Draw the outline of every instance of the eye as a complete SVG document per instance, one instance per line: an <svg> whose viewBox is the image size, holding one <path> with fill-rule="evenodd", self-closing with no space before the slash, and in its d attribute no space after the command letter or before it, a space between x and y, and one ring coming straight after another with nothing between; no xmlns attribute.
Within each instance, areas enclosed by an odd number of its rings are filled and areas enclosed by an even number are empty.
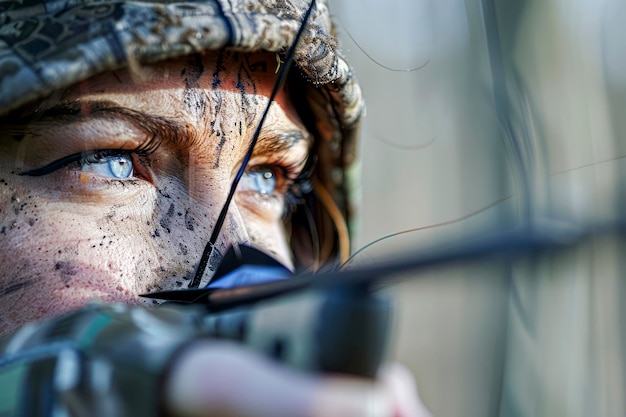
<svg viewBox="0 0 626 417"><path fill-rule="evenodd" d="M83 172L88 172L117 179L121 179L130 178L133 174L133 163L131 155L127 153L112 151L102 151L90 153L84 156L79 160L79 163Z"/></svg>
<svg viewBox="0 0 626 417"><path fill-rule="evenodd" d="M263 195L272 194L276 190L277 180L276 175L272 169L268 168L263 168L252 171L245 172L241 178L238 186L241 191L247 191L249 190L258 192Z"/></svg>
<svg viewBox="0 0 626 417"><path fill-rule="evenodd" d="M115 179L127 179L134 175L137 176L134 165L131 151L113 150L100 150L98 151L82 152L64 157L49 164L43 167L30 170L20 173L20 175L33 176L41 176L46 175L65 167L73 167L78 168L82 171L91 173ZM141 178L150 178L150 176L145 174L143 169L139 176ZM134 153L139 153L135 150Z"/></svg>

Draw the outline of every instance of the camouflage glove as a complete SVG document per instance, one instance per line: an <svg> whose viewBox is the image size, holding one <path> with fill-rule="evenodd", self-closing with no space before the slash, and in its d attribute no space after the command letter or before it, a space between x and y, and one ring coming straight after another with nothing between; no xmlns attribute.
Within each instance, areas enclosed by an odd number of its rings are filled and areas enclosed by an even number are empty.
<svg viewBox="0 0 626 417"><path fill-rule="evenodd" d="M131 416L135 417L160 415L161 385L169 363L179 349L197 337L198 317L193 308L187 307L184 312L166 308L151 310L119 304L95 304L53 320L27 326L0 343L0 416Z"/></svg>

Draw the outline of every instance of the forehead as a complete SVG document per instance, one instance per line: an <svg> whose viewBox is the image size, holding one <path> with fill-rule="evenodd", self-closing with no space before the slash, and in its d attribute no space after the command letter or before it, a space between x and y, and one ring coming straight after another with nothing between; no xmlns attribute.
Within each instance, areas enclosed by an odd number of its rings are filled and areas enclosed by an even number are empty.
<svg viewBox="0 0 626 417"><path fill-rule="evenodd" d="M139 65L101 74L79 83L54 96L45 102L63 101L81 98L115 96L117 102L141 108L142 104L152 108L156 104L166 113L171 103L167 102L177 95L186 101L186 94L191 94L195 91L201 90L208 93L215 92L228 92L245 96L262 96L269 97L276 81L276 71L280 63L276 54L270 53L247 54L228 51L193 55L146 65ZM289 114L295 114L294 108L284 87L276 96L275 101Z"/></svg>

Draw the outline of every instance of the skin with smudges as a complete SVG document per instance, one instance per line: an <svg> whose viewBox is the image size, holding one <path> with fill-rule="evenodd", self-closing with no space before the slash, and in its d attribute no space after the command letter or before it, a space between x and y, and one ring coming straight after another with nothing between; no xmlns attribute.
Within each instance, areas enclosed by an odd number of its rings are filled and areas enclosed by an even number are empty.
<svg viewBox="0 0 626 417"><path fill-rule="evenodd" d="M219 51L218 53L216 62L214 68L213 75L212 73L213 79L211 89L214 90L219 87L221 83L220 76L220 72L224 70L225 69L223 65L223 60L225 52L223 51Z"/></svg>
<svg viewBox="0 0 626 417"><path fill-rule="evenodd" d="M193 55L189 57L187 68L182 71L185 77L185 84L184 101L190 114L194 114L197 119L201 120L205 112L206 104L206 99L203 97L204 93L199 87L198 81L204 72L204 68L200 55Z"/></svg>
<svg viewBox="0 0 626 417"><path fill-rule="evenodd" d="M193 231L195 230L194 223L195 225L195 218L192 216L194 215L187 210L186 210L184 215L185 225L185 226L188 230Z"/></svg>
<svg viewBox="0 0 626 417"><path fill-rule="evenodd" d="M0 289L0 296L3 295L7 295L19 290L20 290L26 287L34 284L34 280L29 280L31 281L26 281L11 285L7 287Z"/></svg>
<svg viewBox="0 0 626 417"><path fill-rule="evenodd" d="M171 203L166 213L160 220L160 225L162 229L169 233L172 231L170 229L171 225L171 220L173 216L175 205Z"/></svg>
<svg viewBox="0 0 626 417"><path fill-rule="evenodd" d="M59 261L55 265L55 270L57 270L61 279L65 286L69 288L72 277L74 276L79 272L79 268L70 262Z"/></svg>
<svg viewBox="0 0 626 417"><path fill-rule="evenodd" d="M79 308L94 299L151 305L137 295L156 290L188 286L234 177L270 93L276 75L262 68L273 68L274 55L256 55L249 58L230 52L163 62L143 69L153 75L148 81L125 70L100 75L0 120L0 248L0 334L8 333L25 323ZM248 170L252 173L270 171L276 175L276 189L266 195L248 186L238 190L208 268L214 270L228 247L235 242L253 243L287 265L293 265L282 218L289 181L281 177L287 168L293 177L303 168L311 141L284 91L273 104ZM130 178L115 179L109 173L89 171L82 153L109 149L124 153L134 172ZM80 156L65 165L57 163L74 154ZM292 144L293 135L304 138ZM256 63L253 71L247 62Z"/></svg>

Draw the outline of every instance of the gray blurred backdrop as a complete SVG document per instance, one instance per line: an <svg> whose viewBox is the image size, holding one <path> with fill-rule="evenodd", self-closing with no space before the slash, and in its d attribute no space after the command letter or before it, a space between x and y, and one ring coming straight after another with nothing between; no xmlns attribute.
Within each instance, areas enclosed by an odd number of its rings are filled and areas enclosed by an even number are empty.
<svg viewBox="0 0 626 417"><path fill-rule="evenodd" d="M331 0L344 48L361 81L368 105L361 150L363 203L356 249L390 233L419 229L375 244L357 256L355 264L366 265L399 253L413 253L476 235L519 227L554 222L590 229L619 219L625 208L626 144L626 1L618 0ZM593 237L565 251L512 262L496 260L428 271L391 289L399 306L391 356L408 365L417 376L420 394L435 416L625 416L626 324L624 270L624 239L617 234Z"/></svg>

